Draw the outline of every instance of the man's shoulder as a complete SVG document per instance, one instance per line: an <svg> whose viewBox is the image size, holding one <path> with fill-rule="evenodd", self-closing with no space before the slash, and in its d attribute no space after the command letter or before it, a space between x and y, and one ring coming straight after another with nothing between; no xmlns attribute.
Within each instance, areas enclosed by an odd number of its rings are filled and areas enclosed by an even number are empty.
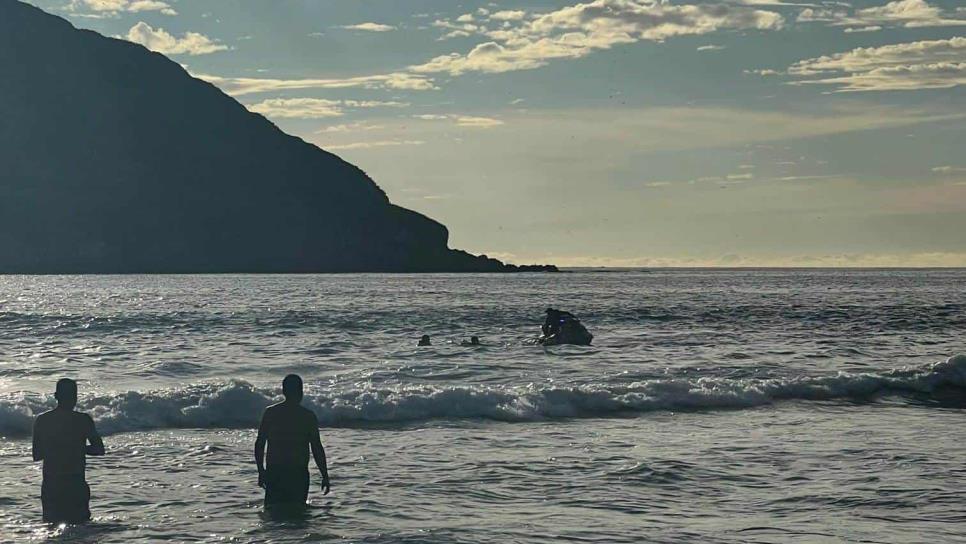
<svg viewBox="0 0 966 544"><path fill-rule="evenodd" d="M93 418L88 414L80 412L52 409L37 416L35 423L36 426L55 425L94 425Z"/></svg>
<svg viewBox="0 0 966 544"><path fill-rule="evenodd" d="M263 417L284 417L288 419L295 417L302 417L315 419L316 415L313 411L301 405L295 405L281 402L276 404L268 406L263 413Z"/></svg>
<svg viewBox="0 0 966 544"><path fill-rule="evenodd" d="M263 413L263 418L272 418L279 417L283 416L288 409L284 402L280 402L266 407Z"/></svg>
<svg viewBox="0 0 966 544"><path fill-rule="evenodd" d="M318 421L317 416L314 411L310 409L303 406L299 406L299 411L302 416L306 422L312 424L313 426L317 425Z"/></svg>
<svg viewBox="0 0 966 544"><path fill-rule="evenodd" d="M55 414L55 410L52 409L42 413L36 417L35 421L35 425L42 425L49 421L56 416Z"/></svg>
<svg viewBox="0 0 966 544"><path fill-rule="evenodd" d="M266 407L264 413L268 414L269 413L274 413L285 409L285 402L278 402L278 403L270 405Z"/></svg>

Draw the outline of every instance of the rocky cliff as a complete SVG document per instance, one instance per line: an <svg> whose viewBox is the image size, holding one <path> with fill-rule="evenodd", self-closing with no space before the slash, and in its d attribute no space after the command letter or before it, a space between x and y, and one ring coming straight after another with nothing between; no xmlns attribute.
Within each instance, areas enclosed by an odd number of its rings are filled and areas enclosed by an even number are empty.
<svg viewBox="0 0 966 544"><path fill-rule="evenodd" d="M443 225L415 212L393 205L384 193L360 168L282 131L260 115L254 114L212 85L191 77L180 65L141 46L74 28L69 22L14 0L0 0L0 273L107 273L433 271L513 271L516 267L448 248L448 231Z"/></svg>

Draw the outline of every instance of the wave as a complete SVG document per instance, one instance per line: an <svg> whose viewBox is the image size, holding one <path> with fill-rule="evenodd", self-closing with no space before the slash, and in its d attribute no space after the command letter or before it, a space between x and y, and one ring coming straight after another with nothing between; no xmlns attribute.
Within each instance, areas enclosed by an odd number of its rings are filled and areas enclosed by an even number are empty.
<svg viewBox="0 0 966 544"><path fill-rule="evenodd" d="M966 391L966 355L958 355L944 361L920 367L909 367L878 373L841 373L831 376L761 379L708 378L651 380L619 385L590 384L571 387L544 387L533 385L503 388L475 386L454 387L410 386L350 389L325 394L321 391L306 395L305 405L314 410L323 426L349 427L380 423L407 423L438 419L486 419L509 422L522 422L564 418L599 417L661 411L736 409L761 406L783 401L867 400L890 395L911 395L940 398L953 389L961 397ZM176 389L103 395L86 399L78 408L91 414L104 434L174 428L254 428L264 408L276 400L275 390L261 389L241 380L224 383L198 384ZM0 436L28 436L34 416L53 406L53 399L38 395L22 394L0 398Z"/></svg>
<svg viewBox="0 0 966 544"><path fill-rule="evenodd" d="M335 330L369 332L385 329L386 323L409 322L401 315L411 316L413 309L407 305L392 309L369 309L348 314L342 311L316 310L280 310L250 309L237 311L196 309L146 312L137 310L99 315L80 313L35 313L0 310L0 323L6 331L19 335L25 332L33 336L52 334L106 334L135 331L146 332L192 331L205 332L222 329L266 331ZM787 323L794 327L811 328L815 326L890 330L935 331L966 327L966 303L948 303L933 305L891 304L844 304L836 307L792 306L777 304L717 304L711 303L627 308L612 308L600 313L589 311L581 316L587 322L602 326L646 323L655 327L670 323L689 322L707 326L732 325L743 323ZM503 309L475 308L471 317L463 308L447 311L433 307L419 314L419 323L433 323L442 327L471 322L504 323L531 323L535 328L543 317Z"/></svg>
<svg viewBox="0 0 966 544"><path fill-rule="evenodd" d="M886 330L945 330L966 325L966 303L946 303L937 305L883 304L844 304L836 307L792 306L773 304L761 304L683 305L664 307L644 307L613 311L609 314L619 323L656 322L691 322L707 325L746 323L789 323L795 326L813 327L817 324L828 326L879 328ZM588 321L598 316L586 316Z"/></svg>
<svg viewBox="0 0 966 544"><path fill-rule="evenodd" d="M136 312L93 315L78 313L28 313L12 311L0 311L0 324L6 329L14 331L27 331L36 336L55 333L60 334L73 332L86 334L137 331L162 331L179 330L208 332L220 328L250 328L261 331L268 330L295 330L305 328L314 330L341 329L362 330L369 331L399 316L392 313L372 311L363 316L347 317L341 313L321 310L237 311L199 311L178 310L166 312Z"/></svg>

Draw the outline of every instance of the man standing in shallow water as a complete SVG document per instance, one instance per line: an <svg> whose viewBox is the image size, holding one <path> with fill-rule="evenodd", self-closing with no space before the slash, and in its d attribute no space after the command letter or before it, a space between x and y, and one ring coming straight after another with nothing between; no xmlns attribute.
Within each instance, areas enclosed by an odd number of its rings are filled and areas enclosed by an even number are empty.
<svg viewBox="0 0 966 544"><path fill-rule="evenodd" d="M58 404L56 408L38 416L34 424L32 453L34 461L43 461L43 479L41 496L44 521L52 523L82 523L90 520L91 515L89 508L90 490L85 477L87 455L100 456L105 454L104 445L96 430L93 419L88 415L74 411L78 397L77 383L73 380L65 378L57 381L55 395Z"/></svg>
<svg viewBox="0 0 966 544"><path fill-rule="evenodd" d="M310 448L321 475L323 494L328 494L330 486L325 453L320 438L317 418L313 412L301 406L303 395L303 381L298 375L290 374L284 378L282 386L285 400L266 409L263 415L255 444L254 453L259 475L258 486L265 488L265 505L304 505L307 499L309 486L308 453ZM266 468L265 459L266 441L268 450Z"/></svg>

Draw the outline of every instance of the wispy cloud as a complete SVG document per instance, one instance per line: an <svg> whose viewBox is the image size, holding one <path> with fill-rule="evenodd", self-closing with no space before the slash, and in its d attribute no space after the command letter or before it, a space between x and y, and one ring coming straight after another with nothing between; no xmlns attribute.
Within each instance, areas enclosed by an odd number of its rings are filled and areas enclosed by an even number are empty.
<svg viewBox="0 0 966 544"><path fill-rule="evenodd" d="M327 126L317 130L315 134L337 133L356 132L380 130L384 129L386 125L372 124L365 122L358 122L354 123L350 123Z"/></svg>
<svg viewBox="0 0 966 544"><path fill-rule="evenodd" d="M105 17L115 17L124 12L136 13L141 12L156 11L169 16L178 15L170 4L157 0L71 0L66 8L68 12L82 16Z"/></svg>
<svg viewBox="0 0 966 544"><path fill-rule="evenodd" d="M570 267L618 267L622 268L673 267L693 268L698 267L865 267L966 267L966 252L913 252L908 253L856 253L777 255L771 254L727 254L714 257L619 257L557 254L515 255L516 262L553 262L559 266Z"/></svg>
<svg viewBox="0 0 966 544"><path fill-rule="evenodd" d="M946 165L944 166L939 166L931 168L931 172L942 174L953 174L966 173L966 166L952 166Z"/></svg>
<svg viewBox="0 0 966 544"><path fill-rule="evenodd" d="M912 125L957 118L946 109L929 112L851 104L847 107L827 109L800 114L711 107L583 109L506 111L499 120L505 125L465 120L463 128L458 126L458 117L473 118L454 114L423 114L418 116L381 118L372 122L381 126L380 130L354 132L352 142L368 140L418 140L432 143L455 142L455 136L470 138L476 143L487 142L478 153L499 151L498 156L511 157L553 157L552 162L578 161L588 164L597 164L606 169L611 156L716 149ZM736 169L718 173L714 180L751 173L749 169ZM334 142L320 136L309 140L325 148ZM504 135L503 127L512 127L513 138L508 140ZM770 179L767 173L759 173L754 178L766 181ZM588 152L592 150L607 150L605 154Z"/></svg>
<svg viewBox="0 0 966 544"><path fill-rule="evenodd" d="M341 26L344 29L357 30L369 32L387 32L395 30L397 27L390 25L371 22L365 22L357 24Z"/></svg>
<svg viewBox="0 0 966 544"><path fill-rule="evenodd" d="M319 89L372 88L381 88L399 90L428 90L437 89L432 79L419 75L397 72L395 73L343 78L320 79L309 78L301 79L286 79L225 77L207 74L195 73L193 75L217 86L232 96L242 96L251 94L292 90Z"/></svg>
<svg viewBox="0 0 966 544"><path fill-rule="evenodd" d="M835 86L835 92L886 91L947 88L966 84L966 37L956 37L948 39L911 42L866 48L857 48L847 52L802 60L788 67L787 74L803 78L790 83L795 84L818 84Z"/></svg>
<svg viewBox="0 0 966 544"><path fill-rule="evenodd" d="M153 51L168 55L174 55L185 54L194 56L208 54L228 50L228 47L202 34L194 32L188 32L179 38L169 33L162 28L154 28L142 21L133 26L124 37L131 42L138 43Z"/></svg>
<svg viewBox="0 0 966 544"><path fill-rule="evenodd" d="M526 16L526 12L522 10L503 10L489 14L489 19L496 21L516 21L523 20Z"/></svg>
<svg viewBox="0 0 966 544"><path fill-rule="evenodd" d="M415 118L428 121L440 121L447 120L455 122L457 126L469 128L480 128L484 129L497 127L505 124L503 120L487 117L471 116L451 114L421 114L414 116Z"/></svg>
<svg viewBox="0 0 966 544"><path fill-rule="evenodd" d="M772 69L753 69L749 70L744 70L743 73L748 74L753 74L763 76L772 76L781 75L783 72Z"/></svg>
<svg viewBox="0 0 966 544"><path fill-rule="evenodd" d="M455 76L471 72L496 73L537 68L555 59L580 58L597 51L644 40L659 42L675 36L707 34L719 30L780 29L785 21L779 13L734 4L674 4L644 0L595 0L588 3L576 4L543 14L529 14L520 10L490 11L484 8L458 17L455 21L435 20L432 25L451 31L443 37L479 35L490 39L466 53L453 52L392 73L336 79L274 79L234 78L203 74L197 75L235 96L255 93L299 89L325 89L358 87L406 90L428 90L437 88L431 74L447 74Z"/></svg>
<svg viewBox="0 0 966 544"><path fill-rule="evenodd" d="M289 99L277 98L267 100L247 106L249 110L269 117L282 118L292 118L313 119L344 116L346 109L353 109L387 107L404 107L409 105L408 103L393 101L336 100L307 98L293 98Z"/></svg>
<svg viewBox="0 0 966 544"><path fill-rule="evenodd" d="M366 149L384 147L391 147L409 145L422 145L426 142L419 140L379 140L377 141L371 141L324 145L323 147L328 150L345 150Z"/></svg>
<svg viewBox="0 0 966 544"><path fill-rule="evenodd" d="M730 174L725 176L725 180L730 181L746 181L754 179L754 175L750 173L744 173L742 174Z"/></svg>
<svg viewBox="0 0 966 544"><path fill-rule="evenodd" d="M495 73L538 68L554 59L581 58L593 52L640 41L662 41L675 36L707 34L722 29L754 29L767 30L780 28L784 22L782 16L774 12L729 4L674 4L641 0L594 0L593 2L577 4L528 18L504 19L500 25L492 25L492 13L487 21L474 23L471 16L455 22L437 21L436 25L457 32L478 34L491 39L466 52L439 56L423 64L410 67L415 73L446 73L457 75L469 72Z"/></svg>
<svg viewBox="0 0 966 544"><path fill-rule="evenodd" d="M806 8L799 13L797 21L806 23L811 22L825 22L832 26L846 26L851 28L851 32L876 30L886 27L903 27L908 28L958 26L966 26L966 19L961 18L956 12L948 12L923 0L896 0L883 5L859 9L843 6Z"/></svg>

